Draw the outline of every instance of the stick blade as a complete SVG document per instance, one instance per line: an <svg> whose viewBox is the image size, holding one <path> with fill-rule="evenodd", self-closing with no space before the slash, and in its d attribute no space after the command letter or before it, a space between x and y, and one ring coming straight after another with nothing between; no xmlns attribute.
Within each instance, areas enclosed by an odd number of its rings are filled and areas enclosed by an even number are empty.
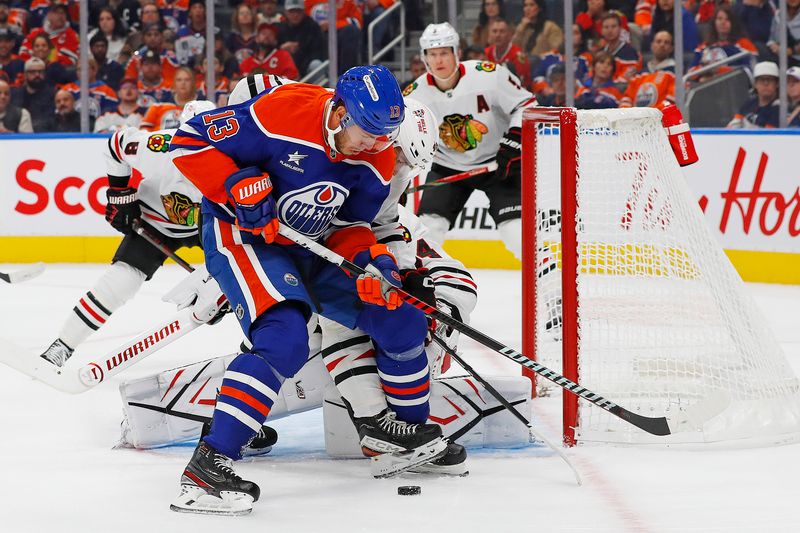
<svg viewBox="0 0 800 533"><path fill-rule="evenodd" d="M45 264L42 262L38 262L26 268L14 272L6 273L0 272L0 279L1 279L11 284L17 283L29 280L38 276L44 272L45 268Z"/></svg>
<svg viewBox="0 0 800 533"><path fill-rule="evenodd" d="M27 376L43 383L59 391L72 394L81 393L89 389L78 379L78 373L69 367L69 363L63 367L59 368L38 356L8 341L0 339L0 362Z"/></svg>

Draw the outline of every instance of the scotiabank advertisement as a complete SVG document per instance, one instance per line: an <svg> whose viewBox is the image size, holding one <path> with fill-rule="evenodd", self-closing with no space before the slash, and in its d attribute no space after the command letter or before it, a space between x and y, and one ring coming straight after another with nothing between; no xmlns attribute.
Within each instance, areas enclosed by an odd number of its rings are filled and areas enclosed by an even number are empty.
<svg viewBox="0 0 800 533"><path fill-rule="evenodd" d="M767 134L738 134L716 131L693 133L701 162L684 169L686 178L714 233L725 249L800 253L800 202L800 132L782 132ZM103 219L105 204L105 176L104 151L106 139L98 136L60 137L0 136L0 236L119 236ZM474 194L460 216L450 238L466 240L498 240L494 224L488 213L488 201L482 193Z"/></svg>

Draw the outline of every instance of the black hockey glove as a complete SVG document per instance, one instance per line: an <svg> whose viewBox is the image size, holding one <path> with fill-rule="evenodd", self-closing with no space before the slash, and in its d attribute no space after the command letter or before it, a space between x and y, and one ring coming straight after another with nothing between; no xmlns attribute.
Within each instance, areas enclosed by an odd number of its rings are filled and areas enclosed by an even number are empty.
<svg viewBox="0 0 800 533"><path fill-rule="evenodd" d="M518 127L511 127L504 135L500 142L496 158L497 166L496 175L498 180L515 179L519 179L521 175L521 129Z"/></svg>
<svg viewBox="0 0 800 533"><path fill-rule="evenodd" d="M106 193L108 200L105 213L105 219L117 230L126 235L132 232L132 227L133 221L139 217L141 213L137 198L137 190L131 187L119 188L110 187Z"/></svg>
<svg viewBox="0 0 800 533"><path fill-rule="evenodd" d="M407 269L400 272L402 279L402 288L411 295L420 300L434 307L438 307L435 295L435 289L433 280L428 273L428 269L423 268L417 269ZM436 320L427 315L428 320L429 330L432 332L436 330L437 324ZM426 345L430 343L431 339L429 335L426 341Z"/></svg>

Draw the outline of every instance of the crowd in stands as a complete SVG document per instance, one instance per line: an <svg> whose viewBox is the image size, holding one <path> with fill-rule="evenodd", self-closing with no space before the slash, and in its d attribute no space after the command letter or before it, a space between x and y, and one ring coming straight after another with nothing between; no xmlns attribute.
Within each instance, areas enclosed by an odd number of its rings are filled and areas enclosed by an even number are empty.
<svg viewBox="0 0 800 533"><path fill-rule="evenodd" d="M156 129L175 126L182 106L191 99L204 98L223 106L233 85L246 74L263 72L300 80L321 65L327 55L328 0L227 0L228 17L218 18L214 34L214 65L208 65L205 55L206 31L206 0L89 0L89 84L91 129L101 133L128 125ZM560 14L546 12L561 3L544 0L482 0L478 23L463 42L463 59L479 59L505 64L536 94L541 105L565 105L568 90L572 91L578 108L661 107L673 102L676 83L673 30L675 0L577 0L575 21L566 29L555 22ZM77 0L0 0L0 132L67 132L80 130L80 84L77 67L79 51ZM779 123L777 69L780 38L778 12L772 0L686 0L682 3L684 71L690 73L687 89L736 69L745 69L753 81L753 96L731 120L728 127L777 127ZM396 0L338 0L336 18L339 72L365 60L366 25L381 15ZM800 0L787 0L789 125L800 126ZM405 0L408 30L423 29L422 0ZM563 55L565 38L572 39L576 55L573 67L577 85L568 89ZM375 36L377 44L388 42L396 30L396 18L388 17L376 25ZM408 63L409 82L425 72L424 61L415 54ZM205 87L207 68L215 69L216 88Z"/></svg>

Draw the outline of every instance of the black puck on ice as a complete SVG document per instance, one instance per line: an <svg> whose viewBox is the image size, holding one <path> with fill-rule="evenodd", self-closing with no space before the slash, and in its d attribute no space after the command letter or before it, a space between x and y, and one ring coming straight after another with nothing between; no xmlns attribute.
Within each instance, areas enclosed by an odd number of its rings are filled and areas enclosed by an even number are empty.
<svg viewBox="0 0 800 533"><path fill-rule="evenodd" d="M421 494L421 486L400 486L397 490L398 495L417 495Z"/></svg>

